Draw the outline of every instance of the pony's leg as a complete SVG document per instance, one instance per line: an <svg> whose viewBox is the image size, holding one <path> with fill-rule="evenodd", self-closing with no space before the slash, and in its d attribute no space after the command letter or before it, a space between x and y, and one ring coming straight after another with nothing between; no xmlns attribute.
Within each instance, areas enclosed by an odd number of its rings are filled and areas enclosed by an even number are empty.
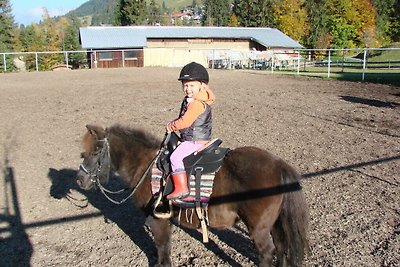
<svg viewBox="0 0 400 267"><path fill-rule="evenodd" d="M272 229L271 233L275 247L276 261L276 267L282 267L287 266L285 253L286 253L285 249L287 246L286 241L284 238L284 234L285 236L284 230L282 227L282 223L279 217Z"/></svg>
<svg viewBox="0 0 400 267"><path fill-rule="evenodd" d="M265 229L259 229L252 234L252 238L254 241L254 243L259 255L259 262L260 260L259 266L262 267L271 267L272 265L273 253L275 247L270 234L269 229L263 228Z"/></svg>
<svg viewBox="0 0 400 267"><path fill-rule="evenodd" d="M150 228L152 232L155 244L157 251L157 262L156 266L168 267L171 266L171 226L169 220L162 219L158 219L150 216L147 220L147 224Z"/></svg>
<svg viewBox="0 0 400 267"><path fill-rule="evenodd" d="M269 200L260 201L252 206L254 208L247 209L248 212L244 214L241 212L242 217L249 230L250 237L253 239L254 243L259 255L260 262L259 266L264 267L268 267L272 266L273 254L275 248L271 233L272 228L279 214L280 205L282 202L282 196L275 196L268 199ZM261 209L261 207L267 207L263 212ZM258 217L257 214L263 214Z"/></svg>

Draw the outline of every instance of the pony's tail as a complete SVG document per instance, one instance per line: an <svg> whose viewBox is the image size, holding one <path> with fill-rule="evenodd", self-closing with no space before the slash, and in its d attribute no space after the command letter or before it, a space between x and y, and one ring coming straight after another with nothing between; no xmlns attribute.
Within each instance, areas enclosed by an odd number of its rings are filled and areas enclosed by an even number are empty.
<svg viewBox="0 0 400 267"><path fill-rule="evenodd" d="M307 237L308 232L309 214L308 206L306 202L305 197L301 189L287 193L284 193L284 197L280 214L273 227L272 234L276 248L278 266L283 265L286 258L288 266L301 266L304 259L305 255L309 250L308 238ZM283 185L290 185L289 188L296 184L300 189L299 181L301 177L295 170L290 167L283 172L282 179Z"/></svg>

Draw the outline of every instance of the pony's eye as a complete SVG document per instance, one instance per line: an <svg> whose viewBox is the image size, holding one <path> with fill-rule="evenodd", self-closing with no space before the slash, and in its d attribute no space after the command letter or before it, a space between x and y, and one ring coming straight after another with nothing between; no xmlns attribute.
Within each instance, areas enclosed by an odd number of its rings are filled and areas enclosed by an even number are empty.
<svg viewBox="0 0 400 267"><path fill-rule="evenodd" d="M85 157L85 153L83 152L80 153L80 158L83 159Z"/></svg>

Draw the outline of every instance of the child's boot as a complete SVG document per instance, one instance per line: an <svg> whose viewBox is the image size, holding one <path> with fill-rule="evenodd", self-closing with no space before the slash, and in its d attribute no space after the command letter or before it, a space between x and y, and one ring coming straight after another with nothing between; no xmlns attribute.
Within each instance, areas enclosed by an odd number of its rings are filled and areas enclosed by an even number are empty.
<svg viewBox="0 0 400 267"><path fill-rule="evenodd" d="M189 195L188 182L186 171L179 171L181 172L176 172L171 174L172 181L174 185L174 191L165 197L168 199L168 200L185 197Z"/></svg>

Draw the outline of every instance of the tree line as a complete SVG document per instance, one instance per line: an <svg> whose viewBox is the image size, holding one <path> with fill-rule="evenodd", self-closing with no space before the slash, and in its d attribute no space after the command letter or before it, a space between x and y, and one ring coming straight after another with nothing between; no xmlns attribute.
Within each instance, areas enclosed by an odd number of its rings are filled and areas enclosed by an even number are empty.
<svg viewBox="0 0 400 267"><path fill-rule="evenodd" d="M194 0L190 7L193 14L200 11L202 26L260 27L266 27L277 28L292 38L308 48L329 49L372 47L381 47L400 40L400 4L398 0L203 0L200 7ZM154 0L147 5L147 0L120 0L117 5L115 13L115 25L140 25L157 23L163 25L165 21L159 7ZM190 20L183 23L191 25Z"/></svg>
<svg viewBox="0 0 400 267"><path fill-rule="evenodd" d="M400 41L400 5L399 0L206 0L200 1L193 0L192 5L185 8L190 14L200 16L200 26L262 27L268 27L277 28L307 48L329 49L373 47L381 47ZM81 49L79 42L79 27L91 25L72 13L61 17L50 17L46 9L43 9L43 16L41 22L18 26L14 21L12 10L9 0L0 0L0 52L23 51L73 51ZM118 0L115 9L111 12L109 20L114 25L171 25L171 14L163 1L161 6L154 0ZM175 23L179 25L194 25L190 18ZM44 63L50 65L55 59L50 58Z"/></svg>

